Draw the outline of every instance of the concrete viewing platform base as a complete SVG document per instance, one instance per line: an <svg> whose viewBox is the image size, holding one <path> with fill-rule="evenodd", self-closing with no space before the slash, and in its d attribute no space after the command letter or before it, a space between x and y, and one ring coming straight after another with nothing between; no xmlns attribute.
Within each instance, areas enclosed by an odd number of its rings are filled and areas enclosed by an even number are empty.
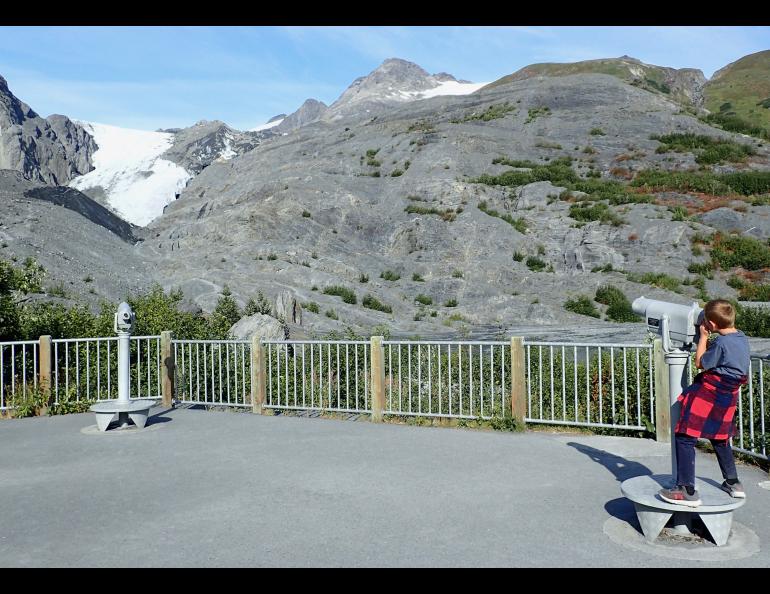
<svg viewBox="0 0 770 594"><path fill-rule="evenodd" d="M733 511L745 504L746 500L733 498L712 481L708 482L697 478L695 486L703 503L697 507L672 504L662 500L658 494L660 489L672 487L672 476L665 474L638 476L624 481L621 485L621 493L633 503L640 524L646 539L650 542L654 541L674 514L691 514L699 516L717 546L724 546L727 542L732 524Z"/></svg>
<svg viewBox="0 0 770 594"><path fill-rule="evenodd" d="M150 408L159 404L162 399L143 398L139 399L133 399L126 402L118 400L112 400L99 402L91 406L89 410L95 413L97 425L100 431L106 431L117 414L121 426L126 427L130 419L140 429L145 426L149 413Z"/></svg>

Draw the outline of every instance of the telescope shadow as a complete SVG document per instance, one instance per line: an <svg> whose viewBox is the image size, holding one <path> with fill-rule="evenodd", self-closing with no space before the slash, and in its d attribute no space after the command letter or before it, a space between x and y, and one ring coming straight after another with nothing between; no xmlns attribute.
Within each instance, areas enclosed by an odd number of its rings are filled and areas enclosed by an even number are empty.
<svg viewBox="0 0 770 594"><path fill-rule="evenodd" d="M619 483L636 476L653 475L652 470L642 464L587 445L574 442L567 442L569 446L586 455L592 460L600 464L610 471ZM604 508L612 516L628 523L641 533L642 531L632 502L623 496L606 502Z"/></svg>

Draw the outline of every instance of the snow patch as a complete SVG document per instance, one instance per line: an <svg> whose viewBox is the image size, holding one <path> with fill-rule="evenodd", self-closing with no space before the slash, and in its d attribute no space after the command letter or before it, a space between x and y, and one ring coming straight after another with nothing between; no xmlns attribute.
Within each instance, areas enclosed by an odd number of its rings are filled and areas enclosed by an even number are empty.
<svg viewBox="0 0 770 594"><path fill-rule="evenodd" d="M116 126L78 121L94 138L99 149L92 155L94 170L71 181L69 186L82 191L98 187L103 189L108 205L127 221L143 227L162 214L164 207L174 200L192 177L185 169L170 161L159 157L173 144L174 134L121 128Z"/></svg>
<svg viewBox="0 0 770 594"><path fill-rule="evenodd" d="M250 131L260 131L269 129L274 127L278 125L282 122L283 122L285 118L283 118L278 120L264 124L261 125L254 128L250 129Z"/></svg>
<svg viewBox="0 0 770 594"><path fill-rule="evenodd" d="M480 89L490 83L462 83L455 81L446 81L441 83L435 88L424 91L416 91L408 93L415 99L424 99L438 96L451 95L465 95L470 94Z"/></svg>

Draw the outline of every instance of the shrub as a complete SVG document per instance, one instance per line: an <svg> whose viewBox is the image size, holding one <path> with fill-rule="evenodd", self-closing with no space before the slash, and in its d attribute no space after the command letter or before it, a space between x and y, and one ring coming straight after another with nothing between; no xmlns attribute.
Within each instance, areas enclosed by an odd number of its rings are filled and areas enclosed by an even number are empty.
<svg viewBox="0 0 770 594"><path fill-rule="evenodd" d="M594 147L590 146L586 146L582 151L583 153L588 154L595 154L598 152Z"/></svg>
<svg viewBox="0 0 770 594"><path fill-rule="evenodd" d="M619 289L610 285L606 285L598 288L595 295L595 301L603 304L608 305L607 313L607 318L616 322L634 322L640 319L633 311L630 302L624 293Z"/></svg>
<svg viewBox="0 0 770 594"><path fill-rule="evenodd" d="M271 313L272 309L271 303L267 300L261 291L258 291L257 298L258 299L250 298L247 303L244 310L244 315L249 316L254 315L258 313L268 315Z"/></svg>
<svg viewBox="0 0 770 594"><path fill-rule="evenodd" d="M308 311L318 314L320 310L319 305L315 302L307 302L303 304L303 307Z"/></svg>
<svg viewBox="0 0 770 594"><path fill-rule="evenodd" d="M339 320L339 318L337 314L333 309L330 309L325 312L326 317L328 317L335 320Z"/></svg>
<svg viewBox="0 0 770 594"><path fill-rule="evenodd" d="M574 204L570 205L569 216L575 220L583 222L598 221L603 224L611 224L618 227L626 222L614 213L607 204L601 202L590 205Z"/></svg>
<svg viewBox="0 0 770 594"><path fill-rule="evenodd" d="M422 294L418 294L414 301L416 301L424 305L432 305L433 303L432 298L428 296Z"/></svg>
<svg viewBox="0 0 770 594"><path fill-rule="evenodd" d="M357 304L356 294L351 290L345 287L335 285L324 288L323 293L325 294L342 297L344 302L350 304Z"/></svg>
<svg viewBox="0 0 770 594"><path fill-rule="evenodd" d="M770 266L770 248L766 243L751 237L740 235L731 235L727 236L716 232L712 238L711 256L713 263L725 270L739 266L747 270L758 270Z"/></svg>
<svg viewBox="0 0 770 594"><path fill-rule="evenodd" d="M385 270L387 271L382 272L380 276L382 279L390 281L396 281L400 279L400 275L390 270Z"/></svg>
<svg viewBox="0 0 770 594"><path fill-rule="evenodd" d="M396 169L391 172L391 177L398 177L402 175L403 175L404 171L400 169Z"/></svg>
<svg viewBox="0 0 770 594"><path fill-rule="evenodd" d="M418 273L413 273L412 280L412 281L419 282L424 282L424 278Z"/></svg>
<svg viewBox="0 0 770 594"><path fill-rule="evenodd" d="M94 279L92 275L89 274L81 280L83 280L83 282L88 283L93 282Z"/></svg>
<svg viewBox="0 0 770 594"><path fill-rule="evenodd" d="M508 113L515 110L516 106L512 106L507 102L503 102L505 103L489 105L482 113L473 112L460 120L453 120L453 123L456 123L472 121L488 121L504 117Z"/></svg>
<svg viewBox="0 0 770 594"><path fill-rule="evenodd" d="M681 206L677 206L669 210L672 212L672 221L682 221L686 220L687 216L687 212L685 208Z"/></svg>
<svg viewBox="0 0 770 594"><path fill-rule="evenodd" d="M369 309L380 311L387 313L392 313L392 308L387 305L382 303L373 296L371 295L366 295L362 302L363 306Z"/></svg>
<svg viewBox="0 0 770 594"><path fill-rule="evenodd" d="M525 257L523 253L516 251L513 254L513 260L519 262L523 261Z"/></svg>
<svg viewBox="0 0 770 594"><path fill-rule="evenodd" d="M680 281L679 280L664 273L658 273L648 272L650 273L638 274L630 273L627 277L629 281L643 284L647 284L675 292L681 293Z"/></svg>
<svg viewBox="0 0 770 594"><path fill-rule="evenodd" d="M596 127L591 129L590 134L593 135L597 136L602 136L606 135L604 131L600 128Z"/></svg>
<svg viewBox="0 0 770 594"><path fill-rule="evenodd" d="M766 284L752 284L744 284L739 290L739 299L746 301L756 301L765 302L770 301L770 285Z"/></svg>
<svg viewBox="0 0 770 594"><path fill-rule="evenodd" d="M688 272L694 274L703 275L709 278L713 278L713 265L710 261L705 263L691 263L688 267Z"/></svg>
<svg viewBox="0 0 770 594"><path fill-rule="evenodd" d="M546 116L550 114L550 109L545 106L540 106L542 107L528 109L528 117L524 124L529 123L542 116Z"/></svg>
<svg viewBox="0 0 770 594"><path fill-rule="evenodd" d="M276 255L273 253L272 253L268 255L267 258L268 261L272 261L277 260L277 255Z"/></svg>
<svg viewBox="0 0 770 594"><path fill-rule="evenodd" d="M535 256L531 256L526 259L526 266L531 270L535 272L539 272L545 270L547 266L547 263L541 259Z"/></svg>
<svg viewBox="0 0 770 594"><path fill-rule="evenodd" d="M463 272L460 270L454 270L452 274L452 277L455 278L463 278Z"/></svg>
<svg viewBox="0 0 770 594"><path fill-rule="evenodd" d="M306 218L310 218L311 217L311 213L308 211L303 209L302 216Z"/></svg>
<svg viewBox="0 0 770 594"><path fill-rule="evenodd" d="M444 303L444 307L456 307L458 303L456 299L453 298L448 300Z"/></svg>
<svg viewBox="0 0 770 594"><path fill-rule="evenodd" d="M569 311L582 315L598 318L600 317L600 313L592 303L589 297L585 296L580 296L573 299L568 299L564 304L564 308Z"/></svg>
<svg viewBox="0 0 770 594"><path fill-rule="evenodd" d="M607 305L617 302L621 302L627 301L625 294L619 289L611 285L605 285L598 287L595 296L595 301L602 304Z"/></svg>
<svg viewBox="0 0 770 594"><path fill-rule="evenodd" d="M367 274L361 273L359 277L359 282L363 284L363 283L367 283L369 280L369 278Z"/></svg>

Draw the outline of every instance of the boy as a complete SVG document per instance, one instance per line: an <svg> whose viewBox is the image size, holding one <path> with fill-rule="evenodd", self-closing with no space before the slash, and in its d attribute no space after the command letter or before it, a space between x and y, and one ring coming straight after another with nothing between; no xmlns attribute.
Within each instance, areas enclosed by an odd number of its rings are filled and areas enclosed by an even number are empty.
<svg viewBox="0 0 770 594"><path fill-rule="evenodd" d="M695 377L692 385L685 389L678 397L681 407L680 417L675 429L675 442L677 462L676 484L673 488L659 490L661 499L671 503L695 507L702 503L694 487L695 471L695 445L699 437L709 439L714 448L722 474L725 480L720 487L734 498L746 498L744 488L738 480L730 440L734 432L734 418L740 385L746 383L750 365L750 348L746 335L735 328L735 310L729 302L724 300L711 300L705 306L695 357L696 367L704 370ZM709 346L708 339L710 332L719 334Z"/></svg>

